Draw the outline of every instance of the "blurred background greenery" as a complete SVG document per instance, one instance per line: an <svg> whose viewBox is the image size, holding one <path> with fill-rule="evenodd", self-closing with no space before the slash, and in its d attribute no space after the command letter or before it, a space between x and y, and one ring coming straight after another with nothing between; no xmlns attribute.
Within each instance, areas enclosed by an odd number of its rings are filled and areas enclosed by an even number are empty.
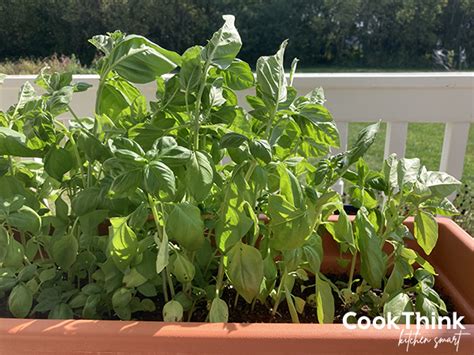
<svg viewBox="0 0 474 355"><path fill-rule="evenodd" d="M234 14L244 44L240 57L252 65L260 55L274 53L282 41L287 38L291 41L286 51L288 63L294 56L301 59L301 66L311 71L320 69L325 71L344 70L404 70L461 69L474 68L474 1L470 0L40 0L1 0L0 5L0 61L14 61L20 58L44 58L56 54L60 60L61 55L74 56L71 66L79 72L83 70L78 63L88 66L94 61L95 49L86 42L93 35L119 29L125 32L144 35L164 47L180 52L197 43L203 44L222 22L221 15L227 13Z"/></svg>

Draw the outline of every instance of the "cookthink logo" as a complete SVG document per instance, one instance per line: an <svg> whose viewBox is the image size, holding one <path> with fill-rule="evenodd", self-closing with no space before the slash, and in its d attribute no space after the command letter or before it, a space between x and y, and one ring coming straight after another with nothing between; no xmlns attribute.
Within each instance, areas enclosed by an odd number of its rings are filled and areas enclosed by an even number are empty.
<svg viewBox="0 0 474 355"><path fill-rule="evenodd" d="M405 351L409 351L411 347L424 344L431 344L434 349L438 349L441 344L451 344L457 353L459 350L460 343L462 337L472 335L467 332L462 332L467 328L461 323L465 316L458 316L457 312L453 312L451 316L439 316L434 314L430 317L425 316L417 312L403 312L400 314L393 314L389 311L384 317L378 316L372 319L366 316L357 318L356 312L347 312L343 318L343 325L348 329L353 330L357 329L366 330L372 327L379 330L384 329L400 329L400 334L398 344L399 347L405 347ZM420 334L420 329L431 329L458 330L458 331L448 335L440 333L440 336L434 336L428 337Z"/></svg>
<svg viewBox="0 0 474 355"><path fill-rule="evenodd" d="M465 329L464 325L461 323L465 316L458 316L457 312L453 312L452 317L446 316L437 316L433 315L430 317L424 316L417 312L404 312L394 315L390 312L387 313L385 317L379 316L372 319L366 316L358 317L356 324L355 324L349 320L355 318L357 314L354 312L347 312L343 318L343 324L348 329L369 329L371 326L376 329L400 329L401 323L407 329L416 328L414 329L419 329L423 327L426 329L442 329L444 326L448 329ZM412 320L416 321L413 324Z"/></svg>

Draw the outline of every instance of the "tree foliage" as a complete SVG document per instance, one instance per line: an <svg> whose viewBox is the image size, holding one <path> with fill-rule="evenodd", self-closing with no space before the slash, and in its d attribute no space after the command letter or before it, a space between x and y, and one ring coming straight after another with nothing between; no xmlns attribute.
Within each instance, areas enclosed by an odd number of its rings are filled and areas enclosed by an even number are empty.
<svg viewBox="0 0 474 355"><path fill-rule="evenodd" d="M472 0L308 0L240 0L179 0L123 0L119 1L99 0L5 0L0 3L0 58L45 57L54 53L78 56L82 63L90 64L96 53L87 43L87 39L96 34L119 29L125 32L143 35L155 42L180 53L193 44L202 42L201 38L207 38L220 23L222 14L231 13L235 15L244 45L241 52L242 59L254 64L261 53L270 53L287 37L291 42L287 50L288 58L299 57L305 65L312 67L333 65L351 67L404 68L419 68L444 67L460 69L473 66L474 48L474 6Z"/></svg>

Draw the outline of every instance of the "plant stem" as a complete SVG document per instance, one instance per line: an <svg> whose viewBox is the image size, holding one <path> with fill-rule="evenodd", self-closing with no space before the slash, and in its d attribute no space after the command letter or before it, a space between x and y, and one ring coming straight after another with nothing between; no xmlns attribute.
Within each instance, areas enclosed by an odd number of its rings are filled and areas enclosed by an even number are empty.
<svg viewBox="0 0 474 355"><path fill-rule="evenodd" d="M200 128L199 115L203 92L205 87L208 73L208 71L210 64L209 60L207 60L203 69L204 73L201 85L200 86L196 100L196 103L194 115L194 142L193 147L194 151L200 150L199 149L199 130Z"/></svg>
<svg viewBox="0 0 474 355"><path fill-rule="evenodd" d="M169 288L171 293L171 297L174 298L175 296L175 292L174 285L172 280L171 275L168 270L168 267L165 267L165 269L167 277Z"/></svg>
<svg viewBox="0 0 474 355"><path fill-rule="evenodd" d="M56 121L63 129L64 130L64 134L68 136L70 141L71 142L74 154L79 165L80 175L81 173L81 179L83 183L84 188L87 186L85 178L85 174L83 168L83 163L80 156L76 142L73 135L67 128L64 124L58 121Z"/></svg>
<svg viewBox="0 0 474 355"><path fill-rule="evenodd" d="M255 297L251 305L251 312L253 312L257 301L257 297L256 299Z"/></svg>
<svg viewBox="0 0 474 355"><path fill-rule="evenodd" d="M280 302L282 289L286 279L287 274L286 267L285 268L284 273L282 277L278 288L277 291L276 300L275 298L274 306L272 310L272 316L275 316L277 312L278 307Z"/></svg>
<svg viewBox="0 0 474 355"><path fill-rule="evenodd" d="M167 303L169 301L167 288L166 281L166 277L165 273L166 267L161 273L162 281L162 285L164 297L165 302Z"/></svg>
<svg viewBox="0 0 474 355"><path fill-rule="evenodd" d="M350 276L349 274L348 288L351 289L352 287L353 278L354 274L356 261L357 255L357 250L356 250L353 255L351 263Z"/></svg>
<svg viewBox="0 0 474 355"><path fill-rule="evenodd" d="M220 296L220 290L222 286L224 275L223 256L221 256L219 263L218 273L216 285L216 297L219 298Z"/></svg>
<svg viewBox="0 0 474 355"><path fill-rule="evenodd" d="M239 294L237 292L234 300L234 310L237 306L239 298Z"/></svg>
<svg viewBox="0 0 474 355"><path fill-rule="evenodd" d="M150 208L151 208L155 224L157 231L159 241L163 240L162 239L162 234L161 227L159 223L159 216L157 208L152 196L148 193L148 200ZM167 267L165 269L161 271L161 274L163 286L163 291L165 302L169 302L167 287L167 279L169 275ZM170 292L172 292L172 296L174 297L174 289ZM171 283L170 290L173 287Z"/></svg>

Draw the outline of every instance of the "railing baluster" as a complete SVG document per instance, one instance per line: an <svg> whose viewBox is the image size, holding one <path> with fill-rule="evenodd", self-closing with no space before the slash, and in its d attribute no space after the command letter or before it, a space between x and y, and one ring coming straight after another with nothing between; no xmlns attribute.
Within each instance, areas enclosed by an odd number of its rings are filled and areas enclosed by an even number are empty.
<svg viewBox="0 0 474 355"><path fill-rule="evenodd" d="M470 122L448 122L445 127L445 131L440 166L440 171L445 171L456 178L461 179L464 165L464 159L467 145L470 126Z"/></svg>
<svg viewBox="0 0 474 355"><path fill-rule="evenodd" d="M407 133L408 123L406 122L387 122L387 129L385 142L384 155L385 158L391 154L396 153L398 157L404 157L405 153Z"/></svg>
<svg viewBox="0 0 474 355"><path fill-rule="evenodd" d="M336 122L336 125L338 129L340 137L340 148L336 149L333 149L333 153L335 154L346 151L347 150L348 140L348 122Z"/></svg>

